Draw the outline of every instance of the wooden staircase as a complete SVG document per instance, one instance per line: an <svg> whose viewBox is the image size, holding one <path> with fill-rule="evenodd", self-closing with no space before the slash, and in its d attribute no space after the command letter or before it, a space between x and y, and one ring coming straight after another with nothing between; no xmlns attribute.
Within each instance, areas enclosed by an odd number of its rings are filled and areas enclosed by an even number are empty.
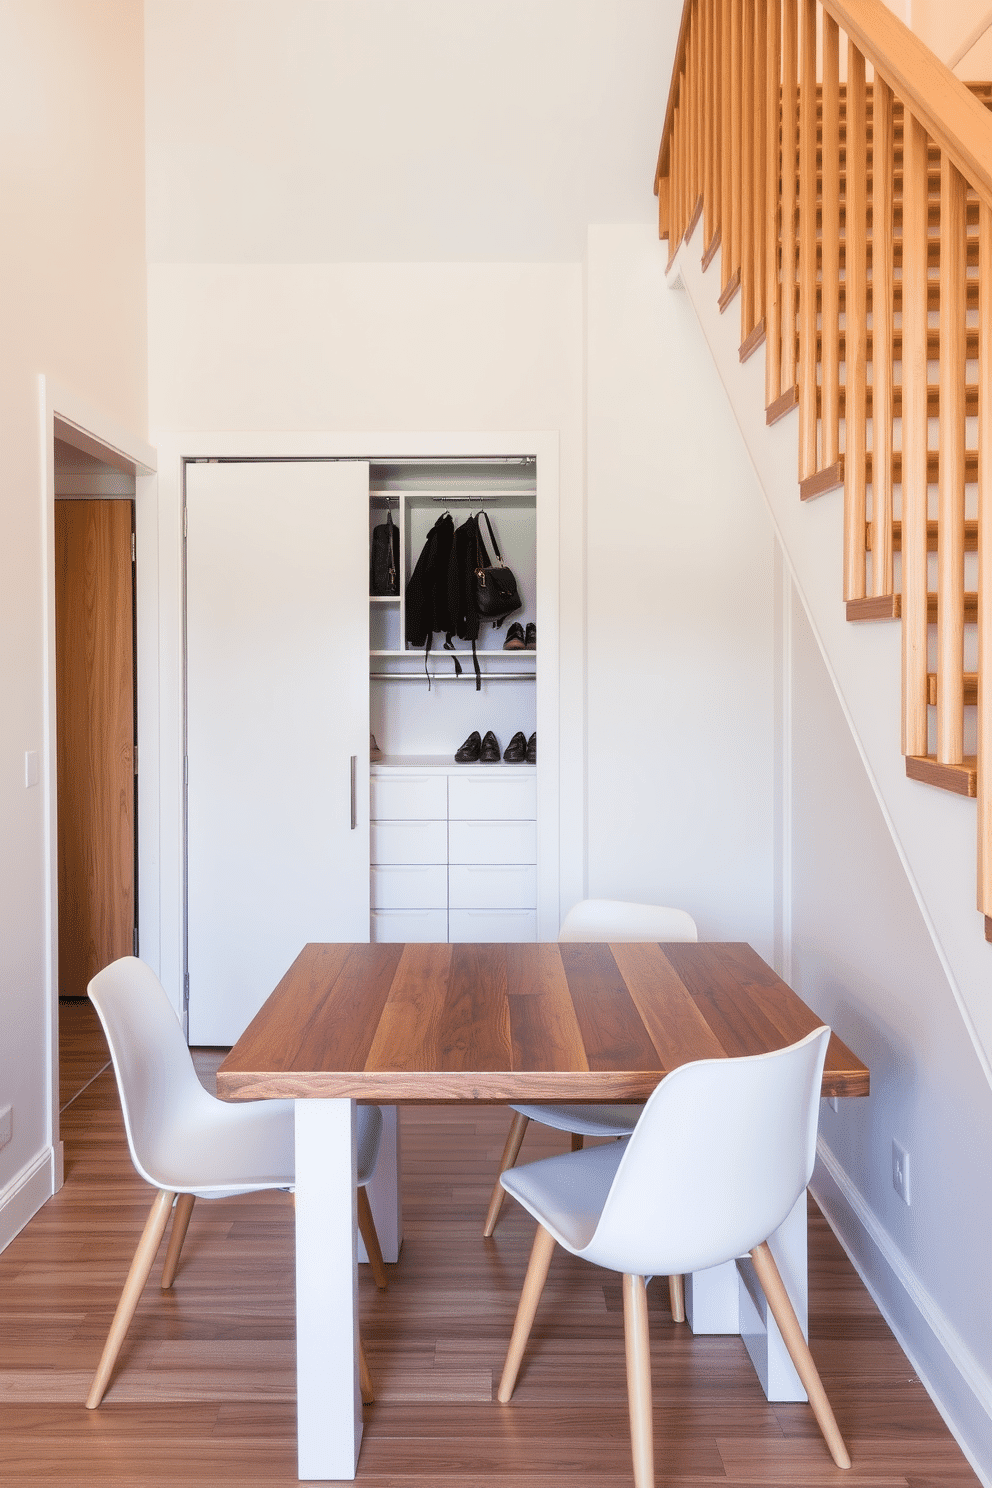
<svg viewBox="0 0 992 1488"><path fill-rule="evenodd" d="M669 242L669 267L702 218L704 268L721 252L720 310L740 303L740 361L766 346L766 422L796 414L799 427L799 498L810 501L844 489L844 604L850 622L902 621L903 749L909 779L978 799L978 906L992 941L992 674L992 561L992 462L984 458L992 423L992 83L961 84L878 0L686 0L656 179L661 236Z"/></svg>

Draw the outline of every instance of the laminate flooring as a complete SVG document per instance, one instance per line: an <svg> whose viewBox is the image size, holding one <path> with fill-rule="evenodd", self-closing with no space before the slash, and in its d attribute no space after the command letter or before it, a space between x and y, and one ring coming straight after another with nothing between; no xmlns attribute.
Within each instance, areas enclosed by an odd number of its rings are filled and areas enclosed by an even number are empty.
<svg viewBox="0 0 992 1488"><path fill-rule="evenodd" d="M91 1413L82 1404L152 1195L128 1159L112 1070L89 1004L62 1005L65 1186L0 1257L0 1484L158 1488L178 1484L279 1488L296 1483L292 1200L279 1193L197 1204L174 1290L163 1295L152 1272L103 1406ZM533 1222L508 1200L493 1242L481 1239L481 1224L508 1121L502 1108L431 1107L403 1111L405 1242L386 1293L377 1293L364 1265L359 1280L362 1331L378 1398L368 1408L357 1482L371 1488L622 1488L632 1483L627 1419L620 1279L557 1252L513 1402L500 1407L494 1396L532 1239ZM815 1206L810 1205L811 1345L854 1462L848 1474L834 1468L807 1406L766 1402L739 1338L697 1338L671 1321L664 1282L650 1286L657 1484L666 1485L858 1484L878 1488L949 1488L978 1482ZM523 1155L562 1150L561 1135L531 1126ZM220 1057L202 1052L196 1062L207 1088Z"/></svg>

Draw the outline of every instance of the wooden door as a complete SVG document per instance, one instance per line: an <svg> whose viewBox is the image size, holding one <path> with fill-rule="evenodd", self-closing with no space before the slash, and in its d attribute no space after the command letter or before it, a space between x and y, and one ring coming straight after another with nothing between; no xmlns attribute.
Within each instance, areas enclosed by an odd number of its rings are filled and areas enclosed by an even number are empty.
<svg viewBox="0 0 992 1488"><path fill-rule="evenodd" d="M134 761L135 700L133 631L132 504L129 500L56 500L55 511L59 990L61 996L85 996L88 980L111 961L133 952L135 920L135 788Z"/></svg>
<svg viewBox="0 0 992 1488"><path fill-rule="evenodd" d="M191 464L186 474L187 754L187 946L189 1035L191 1043L226 1046L237 1038L307 941L367 941L369 937L368 466L363 463L257 461Z"/></svg>

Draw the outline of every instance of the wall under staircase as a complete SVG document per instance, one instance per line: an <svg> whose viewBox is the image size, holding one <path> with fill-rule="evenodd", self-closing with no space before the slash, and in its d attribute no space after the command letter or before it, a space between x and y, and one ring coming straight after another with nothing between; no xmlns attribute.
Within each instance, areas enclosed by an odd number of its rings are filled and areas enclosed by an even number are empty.
<svg viewBox="0 0 992 1488"><path fill-rule="evenodd" d="M668 285L689 297L742 436L741 454L757 475L789 574L780 614L784 729L781 812L786 836L784 974L872 1067L870 1100L824 1110L815 1191L925 1382L986 1482L992 1482L992 1316L987 1257L992 1209L992 951L975 907L975 802L907 779L900 747L900 621L850 623L842 597L842 491L800 503L797 479L798 430L796 413L766 426L764 352L739 361L740 321L735 300L720 314L720 256L703 272L700 226L676 254ZM891 1183L891 1141L911 1153L911 1205L903 1205Z"/></svg>

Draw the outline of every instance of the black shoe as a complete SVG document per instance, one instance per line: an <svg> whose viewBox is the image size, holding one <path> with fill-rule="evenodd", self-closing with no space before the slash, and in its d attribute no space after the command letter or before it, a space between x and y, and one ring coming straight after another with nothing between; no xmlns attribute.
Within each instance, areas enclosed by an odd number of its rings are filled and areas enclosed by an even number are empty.
<svg viewBox="0 0 992 1488"><path fill-rule="evenodd" d="M479 758L482 763L495 763L500 761L500 748L498 740L492 731L488 731L483 738Z"/></svg>
<svg viewBox="0 0 992 1488"><path fill-rule="evenodd" d="M479 762L482 746L482 741L478 731L473 731L458 749L454 755L455 762L462 763Z"/></svg>
<svg viewBox="0 0 992 1488"><path fill-rule="evenodd" d="M526 749L526 763L537 765L537 737L535 731L530 737L527 742Z"/></svg>
<svg viewBox="0 0 992 1488"><path fill-rule="evenodd" d="M525 644L525 648L535 650L536 648L536 623L530 622L526 626Z"/></svg>
<svg viewBox="0 0 992 1488"><path fill-rule="evenodd" d="M508 763L520 763L525 761L526 756L527 742L524 734L518 730L512 738L503 754L503 760Z"/></svg>
<svg viewBox="0 0 992 1488"><path fill-rule="evenodd" d="M525 648L525 634L522 625L518 622L514 622L509 627L503 646L503 650L516 650Z"/></svg>

